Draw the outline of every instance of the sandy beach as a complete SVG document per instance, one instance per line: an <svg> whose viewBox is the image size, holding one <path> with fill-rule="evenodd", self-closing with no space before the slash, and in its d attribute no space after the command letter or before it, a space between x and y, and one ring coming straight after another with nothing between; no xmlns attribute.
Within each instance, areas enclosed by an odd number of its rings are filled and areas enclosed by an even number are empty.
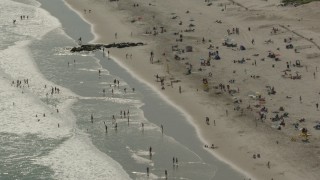
<svg viewBox="0 0 320 180"><path fill-rule="evenodd" d="M278 0L261 1L249 0L228 1L224 0L212 1L181 0L175 1L164 0L160 1L122 0L112 2L103 0L65 0L71 8L92 25L92 30L96 37L91 43L110 44L114 42L144 42L144 46L119 49L107 49L113 58L135 76L149 85L189 117L188 119L196 128L205 148L214 155L245 174L252 179L279 179L283 180L306 179L317 179L320 175L319 169L320 147L319 137L320 131L313 127L319 123L318 117L320 113L318 109L320 88L318 70L318 60L320 60L320 36L319 11L320 3L316 2L296 7L290 6L283 7ZM302 132L302 128L307 128L308 143ZM215 149L209 148L214 143Z"/></svg>

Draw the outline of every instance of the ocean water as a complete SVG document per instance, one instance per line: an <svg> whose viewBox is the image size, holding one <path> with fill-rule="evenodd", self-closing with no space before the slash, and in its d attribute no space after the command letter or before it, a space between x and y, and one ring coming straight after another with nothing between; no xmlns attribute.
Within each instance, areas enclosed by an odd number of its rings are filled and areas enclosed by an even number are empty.
<svg viewBox="0 0 320 180"><path fill-rule="evenodd" d="M234 170L229 166L217 160L205 150L192 125L186 120L186 116L172 106L168 104L155 92L149 87L139 81L111 59L107 59L102 52L69 53L70 48L76 45L76 41L80 36L85 44L94 38L90 30L90 26L60 0L0 0L0 6L0 76L0 118L0 179L165 179L165 169L168 173L168 179L243 179L244 176ZM173 165L172 158L177 157L179 161ZM120 81L119 87L113 83L115 79ZM148 178L146 171L147 166L151 172ZM148 152L152 146L152 157ZM161 132L161 124L164 128L164 133ZM21 79L22 83L17 85L17 81ZM20 19L23 15L29 18Z"/></svg>

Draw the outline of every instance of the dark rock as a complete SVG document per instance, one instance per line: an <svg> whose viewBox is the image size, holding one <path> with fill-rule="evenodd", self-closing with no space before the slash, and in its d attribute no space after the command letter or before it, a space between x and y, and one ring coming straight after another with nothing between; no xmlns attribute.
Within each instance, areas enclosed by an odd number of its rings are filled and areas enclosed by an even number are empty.
<svg viewBox="0 0 320 180"><path fill-rule="evenodd" d="M123 43L114 43L105 45L101 44L92 44L82 45L78 47L74 47L69 51L73 52L90 51L100 50L104 47L105 48L124 48L129 47L140 46L145 45L141 42L135 43L125 42Z"/></svg>

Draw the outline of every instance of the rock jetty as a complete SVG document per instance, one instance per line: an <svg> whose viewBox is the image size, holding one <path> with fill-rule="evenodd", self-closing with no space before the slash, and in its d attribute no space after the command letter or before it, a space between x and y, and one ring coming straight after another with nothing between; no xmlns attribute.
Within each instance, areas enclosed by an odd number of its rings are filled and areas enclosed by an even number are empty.
<svg viewBox="0 0 320 180"><path fill-rule="evenodd" d="M104 45L105 44L92 44L82 45L78 47L74 47L69 51L73 52L90 51L101 50L103 48L124 48L128 47L141 46L145 44L141 42L135 43L125 42L123 43L116 43Z"/></svg>

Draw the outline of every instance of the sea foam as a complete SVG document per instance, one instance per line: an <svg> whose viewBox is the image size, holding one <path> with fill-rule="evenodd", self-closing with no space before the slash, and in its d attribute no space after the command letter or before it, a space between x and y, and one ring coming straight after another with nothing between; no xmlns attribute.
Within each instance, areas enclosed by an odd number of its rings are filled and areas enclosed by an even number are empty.
<svg viewBox="0 0 320 180"><path fill-rule="evenodd" d="M97 150L91 143L89 139L76 128L75 119L69 107L80 97L67 89L59 86L46 79L39 71L34 61L28 45L35 39L40 40L47 33L57 28L62 28L60 22L46 11L40 8L40 4L35 1L29 0L27 4L20 3L8 0L1 0L0 5L0 12L6 16L0 16L1 41L5 41L7 46L1 46L0 55L0 100L1 132L20 134L35 134L44 138L52 138L59 139L67 137L68 139L61 145L55 149L46 156L36 158L34 163L52 167L55 172L55 176L59 179L129 179L129 177L119 164L108 156ZM58 94L50 94L52 87L58 87L62 92ZM55 104L46 103L51 99L55 99ZM17 87L17 80L23 81L21 85ZM29 17L23 20L19 18L24 15ZM29 83L24 83L27 78ZM15 25L12 20L16 20Z"/></svg>

